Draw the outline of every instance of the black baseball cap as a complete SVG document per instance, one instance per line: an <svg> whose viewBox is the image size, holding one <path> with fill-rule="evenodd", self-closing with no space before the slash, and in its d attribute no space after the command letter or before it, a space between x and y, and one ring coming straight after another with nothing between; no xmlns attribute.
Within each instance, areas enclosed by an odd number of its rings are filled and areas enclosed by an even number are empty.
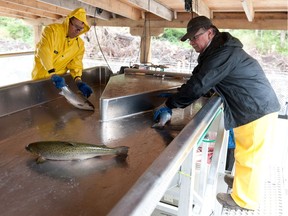
<svg viewBox="0 0 288 216"><path fill-rule="evenodd" d="M210 19L204 16L197 16L199 17L192 18L189 22L187 26L187 33L179 40L184 41L185 41L189 38L193 37L197 31L201 28L208 28L213 26L213 25Z"/></svg>

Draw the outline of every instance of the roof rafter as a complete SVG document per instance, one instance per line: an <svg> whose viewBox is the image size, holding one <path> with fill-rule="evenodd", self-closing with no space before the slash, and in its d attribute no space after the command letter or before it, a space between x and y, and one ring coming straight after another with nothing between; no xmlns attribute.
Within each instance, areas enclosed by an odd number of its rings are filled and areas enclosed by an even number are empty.
<svg viewBox="0 0 288 216"><path fill-rule="evenodd" d="M253 21L255 12L254 11L252 0L241 0L242 6L249 22L252 22Z"/></svg>
<svg viewBox="0 0 288 216"><path fill-rule="evenodd" d="M146 1L132 0L128 0L129 2L130 3L145 10L154 14L166 20L171 21L172 21L174 13L174 12L161 4L154 0Z"/></svg>
<svg viewBox="0 0 288 216"><path fill-rule="evenodd" d="M16 17L22 19L26 19L24 18L31 19L35 19L39 18L39 16L28 14L23 13L21 12L15 11L5 8L6 9L0 8L0 14L4 14L4 16L11 17Z"/></svg>
<svg viewBox="0 0 288 216"><path fill-rule="evenodd" d="M21 12L24 14L30 14L38 16L43 16L47 18L54 19L60 19L62 16L52 13L46 11L40 10L36 8L27 7L23 5L17 4L11 2L5 1L0 1L0 7L4 9L8 9L16 11Z"/></svg>
<svg viewBox="0 0 288 216"><path fill-rule="evenodd" d="M76 0L68 0L70 1L64 0L39 0L37 1L45 3L48 5L55 6L55 5L60 8L62 8L68 11L68 13L66 13L66 15L72 11L77 8L82 7L86 10L87 15L91 16L95 16L98 18L106 20L110 19L112 17L111 13L110 13L106 11L102 11L101 14L97 13L96 7L94 7L90 5L88 5Z"/></svg>
<svg viewBox="0 0 288 216"><path fill-rule="evenodd" d="M79 1L102 9L111 11L111 12L133 20L138 20L141 18L141 14L140 10L134 8L120 1L112 0L96 0L98 1L92 0L79 0Z"/></svg>
<svg viewBox="0 0 288 216"><path fill-rule="evenodd" d="M197 1L193 1L193 12L197 13L198 15L202 15L207 17L210 18L211 14L211 13L209 8L203 0L199 0Z"/></svg>
<svg viewBox="0 0 288 216"><path fill-rule="evenodd" d="M0 1L15 3L13 4L25 5L27 7L36 8L40 10L45 11L56 14L63 16L66 16L69 12L70 11L56 6L47 4L42 2L38 2L37 0L28 0L30 1L24 0L2 0Z"/></svg>

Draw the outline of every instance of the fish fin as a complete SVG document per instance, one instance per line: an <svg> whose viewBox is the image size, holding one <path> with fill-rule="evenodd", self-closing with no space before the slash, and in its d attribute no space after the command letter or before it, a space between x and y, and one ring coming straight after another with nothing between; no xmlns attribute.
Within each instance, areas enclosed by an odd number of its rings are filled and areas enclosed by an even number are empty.
<svg viewBox="0 0 288 216"><path fill-rule="evenodd" d="M116 154L118 156L127 156L129 148L130 147L125 146L121 146L116 148L117 149Z"/></svg>
<svg viewBox="0 0 288 216"><path fill-rule="evenodd" d="M39 156L36 160L37 165L38 164L43 163L47 160L42 156Z"/></svg>
<svg viewBox="0 0 288 216"><path fill-rule="evenodd" d="M68 145L77 146L78 144L74 142L62 142Z"/></svg>

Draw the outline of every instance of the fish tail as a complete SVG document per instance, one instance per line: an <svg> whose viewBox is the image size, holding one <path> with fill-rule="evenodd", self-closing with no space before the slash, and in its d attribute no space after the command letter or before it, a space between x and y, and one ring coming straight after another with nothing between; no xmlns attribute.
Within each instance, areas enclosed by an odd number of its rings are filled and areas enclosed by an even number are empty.
<svg viewBox="0 0 288 216"><path fill-rule="evenodd" d="M117 147L116 150L117 150L116 153L117 156L124 156L128 154L129 147L125 146L119 146L121 147Z"/></svg>

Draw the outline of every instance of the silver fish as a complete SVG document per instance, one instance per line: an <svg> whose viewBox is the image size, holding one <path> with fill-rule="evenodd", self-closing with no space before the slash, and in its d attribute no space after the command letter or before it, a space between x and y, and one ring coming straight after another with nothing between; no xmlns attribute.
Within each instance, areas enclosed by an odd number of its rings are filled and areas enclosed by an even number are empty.
<svg viewBox="0 0 288 216"><path fill-rule="evenodd" d="M69 89L68 86L65 86L61 88L61 92L59 94L63 95L67 100L67 101L75 107L80 109L87 110L94 110L94 107L92 103L83 96L79 94L76 94Z"/></svg>
<svg viewBox="0 0 288 216"><path fill-rule="evenodd" d="M166 112L162 112L160 115L160 117L159 122L156 123L152 125L152 129L153 128L163 129L166 123L170 121L172 116L171 115L170 113Z"/></svg>
<svg viewBox="0 0 288 216"><path fill-rule="evenodd" d="M97 145L85 143L72 142L60 141L41 141L37 142L31 143L24 148L33 154L38 156L36 160L38 164L39 163L43 162L47 159L48 160L82 160L92 158L97 156L110 155L114 155L123 157L127 157L129 147L123 146L118 147L114 148L110 148L104 145Z"/></svg>

